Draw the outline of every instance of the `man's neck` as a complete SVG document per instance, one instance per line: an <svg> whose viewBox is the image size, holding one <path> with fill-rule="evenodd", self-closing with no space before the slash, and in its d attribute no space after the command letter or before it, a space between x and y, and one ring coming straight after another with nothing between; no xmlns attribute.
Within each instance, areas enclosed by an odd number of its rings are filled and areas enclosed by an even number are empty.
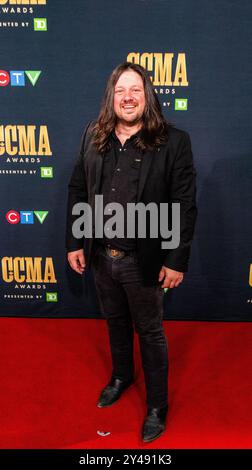
<svg viewBox="0 0 252 470"><path fill-rule="evenodd" d="M142 124L143 123L139 122L131 126L128 125L124 123L118 122L115 127L115 132L117 136L120 136L125 138L129 138L140 130L142 126Z"/></svg>

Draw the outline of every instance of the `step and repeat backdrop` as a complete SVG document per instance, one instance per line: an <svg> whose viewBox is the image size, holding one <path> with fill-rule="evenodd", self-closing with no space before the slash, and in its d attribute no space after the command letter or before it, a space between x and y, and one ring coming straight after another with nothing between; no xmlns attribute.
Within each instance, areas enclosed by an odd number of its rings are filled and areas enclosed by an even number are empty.
<svg viewBox="0 0 252 470"><path fill-rule="evenodd" d="M0 0L0 214L1 220L0 315L30 317L101 317L92 275L89 271L82 277L72 272L67 263L65 245L67 186L78 151L82 132L87 123L98 115L106 82L113 68L126 60L142 64L148 70L166 119L190 133L197 176L198 217L189 269L180 288L169 290L164 297L166 319L250 321L252 317L251 221L252 147L251 116L252 86L251 37L252 19L252 3L248 1L236 2L232 0L119 0Z"/></svg>

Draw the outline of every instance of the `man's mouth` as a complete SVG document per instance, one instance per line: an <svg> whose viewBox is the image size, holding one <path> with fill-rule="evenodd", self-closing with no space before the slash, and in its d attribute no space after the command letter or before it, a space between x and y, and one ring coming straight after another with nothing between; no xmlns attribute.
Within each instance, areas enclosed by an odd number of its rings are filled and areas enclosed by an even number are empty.
<svg viewBox="0 0 252 470"><path fill-rule="evenodd" d="M125 109L134 109L135 107L135 105L123 105L122 107Z"/></svg>

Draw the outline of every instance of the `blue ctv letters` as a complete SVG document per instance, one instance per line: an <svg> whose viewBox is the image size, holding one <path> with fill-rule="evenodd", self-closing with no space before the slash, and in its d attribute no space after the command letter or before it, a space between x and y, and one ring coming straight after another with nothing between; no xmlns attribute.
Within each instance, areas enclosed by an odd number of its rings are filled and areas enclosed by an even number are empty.
<svg viewBox="0 0 252 470"><path fill-rule="evenodd" d="M12 86L25 86L25 78L24 71L10 71L10 75L11 83Z"/></svg>
<svg viewBox="0 0 252 470"><path fill-rule="evenodd" d="M20 211L20 223L23 224L33 224L34 222L34 216L33 211Z"/></svg>

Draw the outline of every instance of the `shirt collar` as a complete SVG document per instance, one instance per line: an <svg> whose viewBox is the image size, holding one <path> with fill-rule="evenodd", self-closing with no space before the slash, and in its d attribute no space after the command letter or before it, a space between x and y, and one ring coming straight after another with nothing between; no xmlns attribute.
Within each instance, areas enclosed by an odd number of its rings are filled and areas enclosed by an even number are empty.
<svg viewBox="0 0 252 470"><path fill-rule="evenodd" d="M138 131L129 138L130 141L133 140L139 136L142 130L141 128L139 131ZM111 137L112 137L114 141L119 141L119 140L115 132L115 129L113 129L111 133Z"/></svg>

